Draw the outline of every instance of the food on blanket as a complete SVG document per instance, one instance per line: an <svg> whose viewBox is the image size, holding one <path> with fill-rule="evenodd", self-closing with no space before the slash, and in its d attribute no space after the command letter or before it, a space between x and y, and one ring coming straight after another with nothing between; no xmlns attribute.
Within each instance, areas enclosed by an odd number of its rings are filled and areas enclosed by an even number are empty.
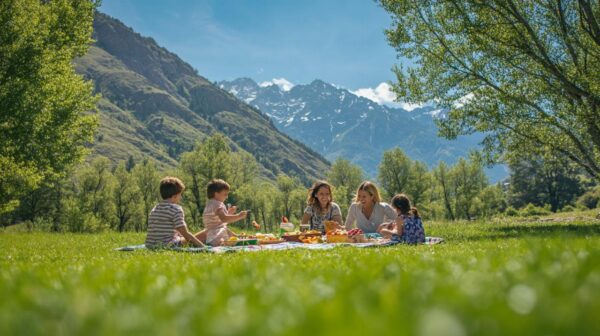
<svg viewBox="0 0 600 336"><path fill-rule="evenodd" d="M232 236L227 240L232 241L237 241L238 239L238 237L234 236Z"/></svg>
<svg viewBox="0 0 600 336"><path fill-rule="evenodd" d="M278 238L274 236L276 235L270 234L263 234L259 232L260 233L257 233L255 237L260 240L278 240Z"/></svg>
<svg viewBox="0 0 600 336"><path fill-rule="evenodd" d="M333 231L340 225L335 221L326 220L328 221L324 221L325 228L326 232Z"/></svg>
<svg viewBox="0 0 600 336"><path fill-rule="evenodd" d="M319 236L310 236L308 237L300 238L301 242L308 244L315 244L320 243L322 242L322 238Z"/></svg>
<svg viewBox="0 0 600 336"><path fill-rule="evenodd" d="M340 229L334 229L336 230L328 231L326 236L327 238L327 242L330 243L342 243L349 242L348 232L346 230Z"/></svg>
<svg viewBox="0 0 600 336"><path fill-rule="evenodd" d="M321 236L321 232L317 230L309 230L311 231L303 232L297 231L291 232L287 232L285 233L281 236L284 240L294 242L303 242L302 239L310 238L315 237L320 238Z"/></svg>
<svg viewBox="0 0 600 336"><path fill-rule="evenodd" d="M364 243L368 242L368 241L364 233L361 229L357 228L356 228L349 231L348 232L348 237L349 242L354 243Z"/></svg>
<svg viewBox="0 0 600 336"><path fill-rule="evenodd" d="M252 225L256 230L260 229L260 225L255 221L252 221Z"/></svg>
<svg viewBox="0 0 600 336"><path fill-rule="evenodd" d="M273 234L264 234L259 232L254 236L248 236L248 238L253 239L257 239L259 244L274 244L283 242L286 241L277 237Z"/></svg>
<svg viewBox="0 0 600 336"><path fill-rule="evenodd" d="M347 233L349 236L361 234L365 234L364 233L361 229L357 228L353 229L347 232Z"/></svg>

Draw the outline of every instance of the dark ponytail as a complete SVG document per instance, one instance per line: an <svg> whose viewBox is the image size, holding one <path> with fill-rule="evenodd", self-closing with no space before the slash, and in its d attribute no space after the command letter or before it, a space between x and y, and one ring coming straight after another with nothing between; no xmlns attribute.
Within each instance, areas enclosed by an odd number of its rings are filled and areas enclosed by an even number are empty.
<svg viewBox="0 0 600 336"><path fill-rule="evenodd" d="M417 208L413 207L412 208L411 202L407 195L403 194L397 194L391 199L392 206L399 210L402 215L412 215L415 217L420 218Z"/></svg>

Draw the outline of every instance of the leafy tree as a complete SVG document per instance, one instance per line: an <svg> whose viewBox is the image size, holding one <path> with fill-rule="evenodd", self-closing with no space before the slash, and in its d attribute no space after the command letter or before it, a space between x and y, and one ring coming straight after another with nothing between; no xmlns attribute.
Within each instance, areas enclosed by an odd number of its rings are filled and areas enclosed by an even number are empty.
<svg viewBox="0 0 600 336"><path fill-rule="evenodd" d="M353 198L353 194L364 179L364 174L360 166L353 164L348 160L340 157L338 157L332 165L330 170L327 175L328 181L337 189L345 188L346 192L343 198L349 200Z"/></svg>
<svg viewBox="0 0 600 336"><path fill-rule="evenodd" d="M500 184L496 184L488 186L481 190L476 199L476 204L475 210L477 215L484 218L488 218L503 211L507 208L507 204L505 192Z"/></svg>
<svg viewBox="0 0 600 336"><path fill-rule="evenodd" d="M460 218L472 219L474 215L473 211L476 206L475 201L480 192L488 185L487 179L484 172L482 162L478 156L472 155L469 161L465 160L464 158L460 158L456 165L452 168L451 175L453 181L453 185L455 198L455 205L454 214Z"/></svg>
<svg viewBox="0 0 600 336"><path fill-rule="evenodd" d="M380 0L381 5L393 16L393 25L387 32L387 39L400 55L413 60L406 68L395 67L398 82L393 86L400 99L412 103L434 102L449 111L448 118L440 120L441 133L449 138L478 131L487 134L484 143L488 159L498 159L498 154L519 152L536 153L552 152L576 163L595 179L600 179L600 69L600 4L594 0L565 1L501 0L482 1L474 0L421 1L407 0Z"/></svg>
<svg viewBox="0 0 600 336"><path fill-rule="evenodd" d="M410 182L410 173L412 165L411 159L399 148L395 148L384 152L378 171L378 178L385 195L388 198L400 192L408 193L408 189Z"/></svg>
<svg viewBox="0 0 600 336"><path fill-rule="evenodd" d="M283 210L283 215L289 218L291 217L294 201L294 191L298 189L301 185L298 179L281 174L282 175L277 176L276 183L279 193L279 200Z"/></svg>
<svg viewBox="0 0 600 336"><path fill-rule="evenodd" d="M145 159L141 164L137 164L132 171L132 175L140 193L140 198L145 218L144 222L136 226L136 231L144 231L147 227L149 214L152 208L160 199L159 190L160 175L159 175L155 165L151 162Z"/></svg>
<svg viewBox="0 0 600 336"><path fill-rule="evenodd" d="M180 171L187 190L184 199L184 205L189 210L193 224L197 226L201 225L201 217L206 201L206 185L210 179L218 178L228 180L231 175L232 167L231 151L224 136L219 133L208 138L203 142L197 145L193 151L182 154L178 170ZM240 180L248 178L251 170L256 166L242 168L246 172L241 173L237 173ZM249 158L240 156L236 159L239 163L244 162Z"/></svg>
<svg viewBox="0 0 600 336"><path fill-rule="evenodd" d="M512 206L516 208L522 207L530 203L536 206L542 207L546 204L550 204L551 211L555 212L564 206L573 203L577 197L584 192L579 176L581 173L580 168L568 161L562 160L558 157L549 154L544 156L522 157L516 157L511 160L509 166L511 172L509 190L509 201Z"/></svg>
<svg viewBox="0 0 600 336"><path fill-rule="evenodd" d="M450 170L445 162L441 161L438 165L433 171L435 179L438 184L441 195L441 199L444 206L445 211L447 219L455 220L456 218L454 211L454 206L455 190L452 186L452 178Z"/></svg>
<svg viewBox="0 0 600 336"><path fill-rule="evenodd" d="M418 161L412 161L399 147L385 152L379 167L378 174L379 181L383 190L383 196L389 198L398 193L403 193L407 194L415 205L424 205L427 201L427 193L431 186L431 177L425 164Z"/></svg>
<svg viewBox="0 0 600 336"><path fill-rule="evenodd" d="M18 204L18 197L37 187L43 180L61 175L73 164L79 162L87 151L85 144L91 141L97 118L88 112L94 110L96 99L93 94L93 86L74 71L72 63L74 58L84 55L91 41L93 17L97 1L76 1L62 0L50 1L28 0L5 0L0 3L0 144L0 214L14 210Z"/></svg>
<svg viewBox="0 0 600 336"><path fill-rule="evenodd" d="M132 217L139 214L139 208L138 203L140 196L138 187L131 173L127 169L127 164L124 162L120 162L114 172L115 187L114 188L112 198L114 202L116 224L116 228L119 232L123 232L132 219Z"/></svg>
<svg viewBox="0 0 600 336"><path fill-rule="evenodd" d="M112 199L114 184L114 178L111 172L111 163L106 157L96 157L90 164L83 168L78 170L76 177L78 186L76 190L78 191L77 198L80 202L82 210L92 214L98 219L103 221L107 225L110 221L114 211Z"/></svg>

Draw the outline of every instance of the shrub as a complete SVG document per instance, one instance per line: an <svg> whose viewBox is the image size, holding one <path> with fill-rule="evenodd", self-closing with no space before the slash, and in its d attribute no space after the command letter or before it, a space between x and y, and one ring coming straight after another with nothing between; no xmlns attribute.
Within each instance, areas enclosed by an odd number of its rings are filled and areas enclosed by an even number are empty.
<svg viewBox="0 0 600 336"><path fill-rule="evenodd" d="M596 186L596 187L588 191L579 197L576 204L580 207L582 208L593 209L597 208L600 203L600 186Z"/></svg>
<svg viewBox="0 0 600 336"><path fill-rule="evenodd" d="M510 207L506 208L505 212L504 212L506 216L512 216L510 217L517 216L519 214L517 210L512 206L508 206Z"/></svg>
<svg viewBox="0 0 600 336"><path fill-rule="evenodd" d="M533 216L547 215L551 213L550 208L549 210L548 206L544 207L539 207L530 203L526 205L526 206L519 210L519 215L524 217Z"/></svg>
<svg viewBox="0 0 600 336"><path fill-rule="evenodd" d="M576 210L577 209L573 206L571 205L567 205L561 209L561 212L572 212Z"/></svg>

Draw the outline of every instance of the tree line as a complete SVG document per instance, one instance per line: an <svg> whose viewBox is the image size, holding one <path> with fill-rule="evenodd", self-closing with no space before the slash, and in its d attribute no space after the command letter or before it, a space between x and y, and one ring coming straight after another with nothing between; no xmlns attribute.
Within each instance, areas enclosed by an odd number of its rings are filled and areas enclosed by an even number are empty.
<svg viewBox="0 0 600 336"><path fill-rule="evenodd" d="M229 202L253 212L245 222L237 224L240 229L249 229L252 219L261 224L263 231L275 231L283 215L298 223L306 206L307 188L297 177L282 174L273 179L266 178L255 158L246 152L232 151L224 135L216 134L197 144L193 150L182 154L177 167L167 171L160 171L152 161L144 160L137 163L132 159L115 163L104 157L98 157L71 170L66 178L46 179L40 187L19 199L19 208L4 217L3 223L25 222L29 228L55 231L94 232L105 230L126 231L146 231L150 209L159 201L158 182L166 175L179 176L187 187L182 202L189 226L203 228L202 214L206 201L206 185L211 178L222 178L232 185ZM566 208L592 208L597 207L600 189L576 167L550 158L522 159L511 164L511 177L502 183L490 184L486 178L484 161L476 151L467 158L460 158L453 166L442 162L430 170L424 163L410 159L399 147L383 153L376 180L385 202L398 192L407 193L426 220L471 220L502 215L541 214ZM357 187L366 177L361 168L342 158L338 158L322 176L335 186L333 196L345 215L353 199Z"/></svg>

